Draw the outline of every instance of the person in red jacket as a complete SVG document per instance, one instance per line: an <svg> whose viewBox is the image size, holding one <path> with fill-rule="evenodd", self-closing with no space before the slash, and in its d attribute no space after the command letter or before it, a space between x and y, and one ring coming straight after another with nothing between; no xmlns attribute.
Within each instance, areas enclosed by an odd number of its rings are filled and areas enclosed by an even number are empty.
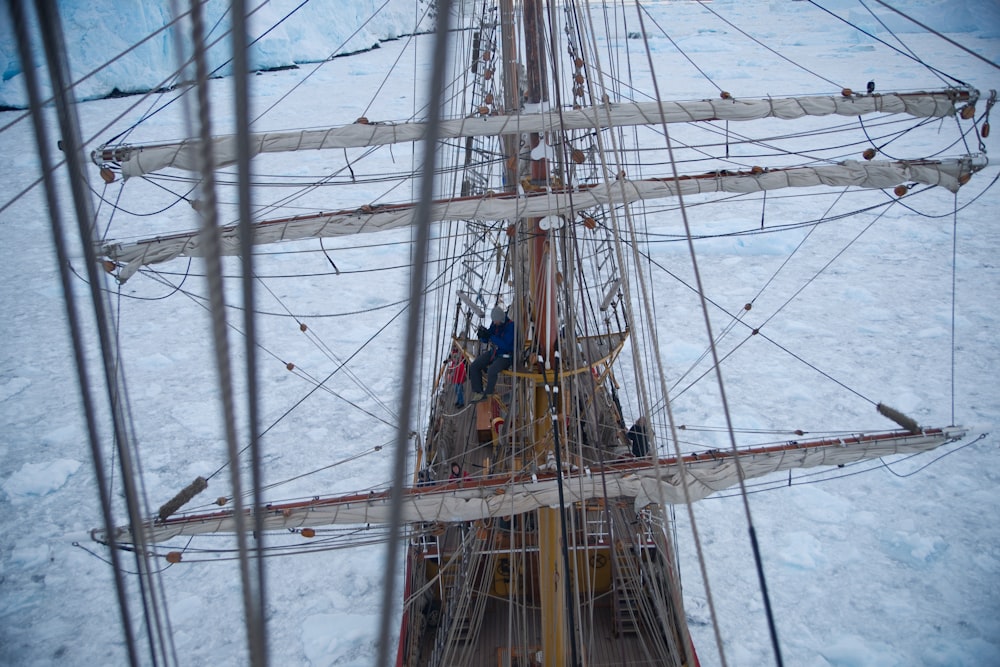
<svg viewBox="0 0 1000 667"><path fill-rule="evenodd" d="M465 358L457 347L453 347L451 358L449 362L450 372L450 381L454 385L456 398L455 407L464 407L464 383L467 375Z"/></svg>
<svg viewBox="0 0 1000 667"><path fill-rule="evenodd" d="M453 462L451 466L451 472L449 476L449 481L461 481L469 478L470 477L469 473L464 471L459 463Z"/></svg>

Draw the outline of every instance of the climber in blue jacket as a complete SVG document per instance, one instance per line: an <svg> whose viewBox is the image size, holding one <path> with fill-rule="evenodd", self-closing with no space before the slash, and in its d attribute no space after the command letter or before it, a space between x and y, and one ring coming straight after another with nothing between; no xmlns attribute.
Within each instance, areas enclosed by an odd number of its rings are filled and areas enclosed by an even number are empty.
<svg viewBox="0 0 1000 667"><path fill-rule="evenodd" d="M470 377L473 393L469 399L473 402L480 401L493 394L499 373L513 365L516 334L516 324L507 315L503 308L496 306L491 313L492 325L488 327L479 326L478 337L482 342L490 343L488 349L478 355L470 367ZM487 377L487 383L484 391L482 375L485 370Z"/></svg>

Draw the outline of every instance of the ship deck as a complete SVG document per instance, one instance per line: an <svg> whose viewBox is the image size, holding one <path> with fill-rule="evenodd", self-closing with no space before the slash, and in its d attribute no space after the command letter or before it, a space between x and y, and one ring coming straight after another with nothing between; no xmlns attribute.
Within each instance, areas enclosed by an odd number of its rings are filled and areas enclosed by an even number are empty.
<svg viewBox="0 0 1000 667"><path fill-rule="evenodd" d="M533 667L541 664L535 657L541 649L541 614L537 608L512 607L509 602L492 597L487 601L482 624L477 635L470 635L467 641L459 642L452 663L474 667ZM587 654L584 664L595 667L628 665L636 667L664 665L655 657L649 640L638 634L616 634L610 596L595 604L583 606L583 619L576 618ZM425 655L430 655L429 647L425 647Z"/></svg>

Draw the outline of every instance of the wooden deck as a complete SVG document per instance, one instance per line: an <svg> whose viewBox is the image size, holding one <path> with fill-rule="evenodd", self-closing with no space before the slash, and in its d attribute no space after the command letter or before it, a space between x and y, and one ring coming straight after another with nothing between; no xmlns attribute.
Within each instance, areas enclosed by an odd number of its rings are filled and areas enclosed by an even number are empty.
<svg viewBox="0 0 1000 667"><path fill-rule="evenodd" d="M541 619L538 609L519 609L512 612L510 604L502 600L490 598L479 634L454 664L488 667L532 667L539 664L535 658L536 653L541 650ZM606 598L603 604L583 608L583 619L577 618L576 622L581 632L587 656L584 663L591 667L616 666L662 666L661 662L653 658L645 646L646 642L639 634L615 635L610 598Z"/></svg>

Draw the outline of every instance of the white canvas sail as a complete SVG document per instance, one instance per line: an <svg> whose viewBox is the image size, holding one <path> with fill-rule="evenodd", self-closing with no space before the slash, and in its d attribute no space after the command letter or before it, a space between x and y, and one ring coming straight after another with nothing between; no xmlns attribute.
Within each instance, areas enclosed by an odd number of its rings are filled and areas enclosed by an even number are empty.
<svg viewBox="0 0 1000 667"><path fill-rule="evenodd" d="M751 479L788 469L841 465L884 456L930 450L965 434L963 429L952 428L915 434L892 434L850 437L741 451L738 459L725 451L685 457L682 464L673 459L613 465L601 473L586 471L563 476L563 496L567 503L602 497L634 497L636 510L657 503L676 504L685 503L684 483L693 502L737 484L740 478ZM558 479L552 473L534 478L488 479L472 484L453 484L407 489L403 502L403 520L409 522L456 522L519 514L537 509L559 505ZM390 491L271 506L262 520L266 529L291 529L324 525L386 523L390 517ZM143 528L146 540L156 544L180 535L235 532L237 520L233 512L220 512L146 524ZM132 543L131 529L122 527L114 537L118 543ZM108 537L95 530L95 539L105 542Z"/></svg>
<svg viewBox="0 0 1000 667"><path fill-rule="evenodd" d="M543 217L549 215L572 217L577 213L597 206L626 204L636 201L715 192L746 193L795 187L832 186L882 189L909 182L941 186L953 192L957 191L964 179L986 164L985 158L972 157L952 160L900 162L880 161L848 161L831 165L764 170L759 173L714 174L674 179L624 180L602 185L539 193L461 198L435 202L430 213L433 220L512 220L521 217ZM412 224L415 205L406 204L371 207L258 222L254 226L253 245L312 238L321 238L395 229ZM100 255L124 266L117 276L124 282L142 266L169 261L179 256L203 256L203 245L198 231L191 231L127 243L108 243L99 248ZM236 255L241 249L236 225L220 228L221 254Z"/></svg>
<svg viewBox="0 0 1000 667"><path fill-rule="evenodd" d="M827 115L856 116L875 113L900 114L923 118L953 116L957 102L974 101L976 94L964 90L951 89L937 92L747 99L712 99L676 102L656 101L636 103L620 103L577 109L503 115L488 115L446 120L439 125L441 139L477 136L496 136L522 133L617 127L714 120L747 121L771 117L785 119ZM373 146L422 140L426 132L426 124L421 122L393 123L372 123L364 122L338 127L257 133L249 136L251 154ZM198 169L197 141L186 141L140 145L104 146L93 153L93 158L97 163L117 162L126 178L172 168L192 171ZM236 158L236 139L232 136L219 136L212 140L216 166L232 165Z"/></svg>

